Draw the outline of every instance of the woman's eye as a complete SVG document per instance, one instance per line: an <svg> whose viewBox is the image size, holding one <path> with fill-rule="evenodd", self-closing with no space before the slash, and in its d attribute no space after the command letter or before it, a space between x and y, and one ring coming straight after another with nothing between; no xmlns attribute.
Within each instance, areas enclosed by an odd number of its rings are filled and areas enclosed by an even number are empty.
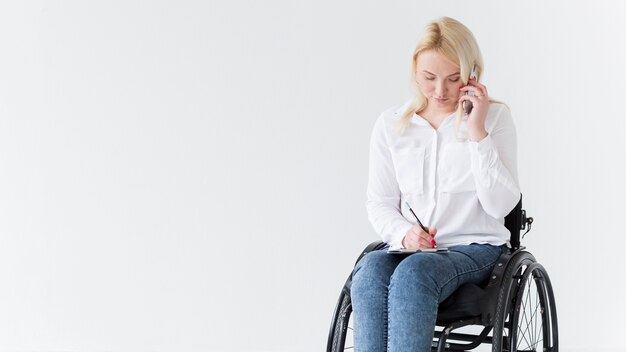
<svg viewBox="0 0 626 352"><path fill-rule="evenodd" d="M426 77L427 80L434 80L434 78L430 77Z"/></svg>
<svg viewBox="0 0 626 352"><path fill-rule="evenodd" d="M454 82L458 82L460 78L455 78L457 79L452 79L449 81Z"/></svg>

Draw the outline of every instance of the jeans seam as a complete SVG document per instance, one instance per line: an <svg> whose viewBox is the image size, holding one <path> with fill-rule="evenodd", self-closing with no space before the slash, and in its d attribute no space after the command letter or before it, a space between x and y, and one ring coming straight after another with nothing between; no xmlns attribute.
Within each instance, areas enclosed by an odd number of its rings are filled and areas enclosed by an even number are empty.
<svg viewBox="0 0 626 352"><path fill-rule="evenodd" d="M389 345L389 341L388 340L390 335L388 331L390 325L388 321L389 313L390 306L388 301L389 295L389 290L387 289L384 293L384 301L386 304L386 308L383 312L383 343L384 351L387 351Z"/></svg>

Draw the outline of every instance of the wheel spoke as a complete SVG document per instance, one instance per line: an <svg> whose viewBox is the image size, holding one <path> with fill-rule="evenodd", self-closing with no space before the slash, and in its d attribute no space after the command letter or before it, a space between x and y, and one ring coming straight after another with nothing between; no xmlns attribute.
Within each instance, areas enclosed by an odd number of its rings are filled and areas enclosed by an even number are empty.
<svg viewBox="0 0 626 352"><path fill-rule="evenodd" d="M531 304L529 308L532 312L531 317L531 336L529 336L531 343L530 347L535 351L537 347L537 341L539 337L537 333L538 314L537 316L538 308L538 300L536 299L536 295L532 294L533 290L536 294L536 288L534 285L534 280L530 280L529 287L530 285L528 294L530 299ZM533 305L533 298L535 298Z"/></svg>
<svg viewBox="0 0 626 352"><path fill-rule="evenodd" d="M353 341L354 337L354 331L353 326L352 328L353 323L352 319L350 319L347 326L346 337L346 339L344 347L344 351L354 349Z"/></svg>
<svg viewBox="0 0 626 352"><path fill-rule="evenodd" d="M516 348L519 348L521 346L522 340L526 342L527 346L531 344L528 340L527 333L530 327L530 323L527 314L527 308L529 304L528 302L528 297L526 294L525 300L521 300L521 315L518 324L518 338ZM519 331L520 327L524 327L524 331ZM521 335L521 339L519 338Z"/></svg>
<svg viewBox="0 0 626 352"><path fill-rule="evenodd" d="M533 313L534 325L533 341L535 349L538 344L540 330L538 329L538 325L543 317L541 315L536 313L540 313L540 300L538 294L537 287L535 287L535 308ZM534 284L534 279L533 282Z"/></svg>
<svg viewBox="0 0 626 352"><path fill-rule="evenodd" d="M517 352L530 351L536 352L540 345L544 340L543 332L544 304L539 292L543 285L541 277L538 277L534 269L527 277L526 282L521 283L524 287L521 298L518 303L518 311L516 334L516 348ZM539 349L543 352L543 347Z"/></svg>
<svg viewBox="0 0 626 352"><path fill-rule="evenodd" d="M536 283L534 277L531 283L534 288L532 297L536 298L535 299L534 309L532 318L535 322L534 326L533 339L533 347L536 349L539 344L539 342L543 340L543 331L542 327L543 323L543 315L540 313L544 310L541 304L541 299L539 296L539 287ZM531 294L529 291L529 297Z"/></svg>

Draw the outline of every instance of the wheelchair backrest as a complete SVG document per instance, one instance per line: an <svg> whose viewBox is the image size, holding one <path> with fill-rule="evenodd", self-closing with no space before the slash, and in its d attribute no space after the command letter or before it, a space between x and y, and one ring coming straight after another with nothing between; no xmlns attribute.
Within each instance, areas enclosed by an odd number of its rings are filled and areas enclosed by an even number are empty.
<svg viewBox="0 0 626 352"><path fill-rule="evenodd" d="M510 232L510 243L513 250L517 250L520 246L520 230L524 228L525 224L525 212L522 208L522 198L520 194L520 200L510 213L505 217L505 226Z"/></svg>

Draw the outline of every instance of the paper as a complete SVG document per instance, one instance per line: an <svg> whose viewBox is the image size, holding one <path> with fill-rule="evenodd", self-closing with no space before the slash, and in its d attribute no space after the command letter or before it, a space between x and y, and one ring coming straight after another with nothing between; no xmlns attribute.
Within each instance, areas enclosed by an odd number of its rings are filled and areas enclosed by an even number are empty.
<svg viewBox="0 0 626 352"><path fill-rule="evenodd" d="M448 248L436 248L416 249L410 249L402 248L400 249L388 249L387 253L398 254L409 253L413 253L422 252L427 253L448 252Z"/></svg>

